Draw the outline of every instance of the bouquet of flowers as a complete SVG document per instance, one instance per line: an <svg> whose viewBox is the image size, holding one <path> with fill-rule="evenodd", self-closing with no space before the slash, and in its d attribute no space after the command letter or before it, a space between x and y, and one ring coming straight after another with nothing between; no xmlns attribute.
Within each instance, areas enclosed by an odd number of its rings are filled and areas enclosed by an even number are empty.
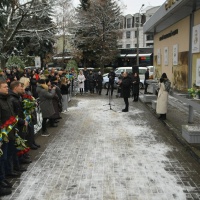
<svg viewBox="0 0 200 200"><path fill-rule="evenodd" d="M16 149L18 150L17 155L20 156L26 153L30 150L30 148L26 146L25 142L27 141L25 140L24 140L17 134L17 130L16 128L16 133L15 134L16 138L15 143Z"/></svg>
<svg viewBox="0 0 200 200"><path fill-rule="evenodd" d="M2 143L3 141L5 142L9 142L8 138L8 134L13 128L17 122L18 121L18 117L11 116L5 123L0 126L0 147L1 148ZM0 149L0 157L3 155L3 151Z"/></svg>
<svg viewBox="0 0 200 200"><path fill-rule="evenodd" d="M30 121L31 117L31 112L32 114L35 109L36 107L36 102L35 98L30 95L26 94L24 94L22 95L23 101L22 99L23 104L25 119L25 120Z"/></svg>
<svg viewBox="0 0 200 200"><path fill-rule="evenodd" d="M1 131L0 132L0 141L3 141L8 142L8 134L13 128L16 124L18 120L18 117L11 116L5 123L0 126Z"/></svg>

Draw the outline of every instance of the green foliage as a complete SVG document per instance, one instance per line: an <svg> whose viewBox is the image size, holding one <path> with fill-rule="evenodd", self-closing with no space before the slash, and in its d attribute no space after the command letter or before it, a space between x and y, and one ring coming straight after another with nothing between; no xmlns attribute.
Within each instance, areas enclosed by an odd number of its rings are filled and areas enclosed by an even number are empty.
<svg viewBox="0 0 200 200"><path fill-rule="evenodd" d="M17 56L12 56L11 58L10 56L6 64L6 67L10 68L15 67L19 68L24 69L26 66L23 60L21 60L21 58Z"/></svg>
<svg viewBox="0 0 200 200"><path fill-rule="evenodd" d="M78 70L78 66L75 60L69 60L69 62L67 64L66 70L72 70L70 69Z"/></svg>

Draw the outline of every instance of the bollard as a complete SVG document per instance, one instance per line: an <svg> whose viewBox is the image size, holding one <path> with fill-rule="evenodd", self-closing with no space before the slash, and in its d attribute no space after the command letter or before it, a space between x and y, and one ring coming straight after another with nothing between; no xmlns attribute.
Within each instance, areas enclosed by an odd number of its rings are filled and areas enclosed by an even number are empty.
<svg viewBox="0 0 200 200"><path fill-rule="evenodd" d="M193 123L193 107L189 105L189 110L188 123Z"/></svg>

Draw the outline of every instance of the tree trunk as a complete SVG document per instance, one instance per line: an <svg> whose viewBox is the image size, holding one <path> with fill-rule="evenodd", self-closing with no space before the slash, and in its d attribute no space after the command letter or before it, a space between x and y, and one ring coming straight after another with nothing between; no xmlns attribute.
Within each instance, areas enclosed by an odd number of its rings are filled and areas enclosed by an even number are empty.
<svg viewBox="0 0 200 200"><path fill-rule="evenodd" d="M6 67L6 63L7 59L5 58L1 58L1 66L0 64L1 69L4 69Z"/></svg>

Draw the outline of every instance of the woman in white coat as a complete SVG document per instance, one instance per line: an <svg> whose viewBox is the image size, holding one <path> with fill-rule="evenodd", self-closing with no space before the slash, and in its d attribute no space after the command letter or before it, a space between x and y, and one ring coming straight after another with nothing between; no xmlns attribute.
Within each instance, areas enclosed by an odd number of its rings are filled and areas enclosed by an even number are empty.
<svg viewBox="0 0 200 200"><path fill-rule="evenodd" d="M168 104L168 95L170 88L171 84L168 78L167 77L166 73L163 73L160 79L159 86L160 89L159 90L157 99L157 103L156 110L157 114L161 114L160 115L159 119L164 120L166 119L167 108Z"/></svg>
<svg viewBox="0 0 200 200"><path fill-rule="evenodd" d="M81 69L78 76L78 84L81 96L83 93L84 86L85 76L83 74L83 72Z"/></svg>

